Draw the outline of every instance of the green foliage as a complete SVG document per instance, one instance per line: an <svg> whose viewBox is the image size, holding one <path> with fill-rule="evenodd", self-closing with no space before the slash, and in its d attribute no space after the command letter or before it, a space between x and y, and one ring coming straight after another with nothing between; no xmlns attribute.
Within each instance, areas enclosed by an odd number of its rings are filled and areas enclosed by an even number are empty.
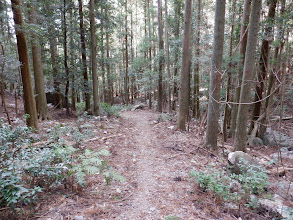
<svg viewBox="0 0 293 220"><path fill-rule="evenodd" d="M125 178L115 173L107 164L106 158L110 155L109 151L102 149L98 151L86 150L83 153L74 147L65 145L60 137L66 129L62 124L54 127L49 134L51 142L48 144L43 144L37 147L33 147L31 143L34 141L31 137L31 130L26 127L17 127L11 130L10 126L4 123L0 123L0 202L0 206L8 206L15 208L18 204L22 203L26 204L36 202L39 192L45 192L55 187L62 185L66 186L68 182L74 183L68 180L74 180L83 187L86 184L85 179L86 175L100 174L104 176L108 185L113 180L125 181Z"/></svg>
<svg viewBox="0 0 293 220"><path fill-rule="evenodd" d="M222 171L218 171L211 167L203 172L191 171L191 176L196 180L200 187L201 188L205 191L211 191L215 193L219 198L225 200L225 201L230 200L234 200L238 199L238 193L236 192L232 192L230 183L232 179L228 176Z"/></svg>
<svg viewBox="0 0 293 220"><path fill-rule="evenodd" d="M107 103L101 103L100 106L100 111L102 115L105 115L109 117L111 116L115 116L119 117L120 116L119 114L121 110L122 112L123 107L120 105L111 105Z"/></svg>
<svg viewBox="0 0 293 220"><path fill-rule="evenodd" d="M230 177L235 180L236 180L241 183L243 188L246 193L251 194L261 195L269 184L268 179L268 177L265 171L262 167L251 164L248 164L248 162L242 159L239 163L239 167L243 172L240 173L242 174L231 174Z"/></svg>
<svg viewBox="0 0 293 220"><path fill-rule="evenodd" d="M76 111L77 115L82 115L84 112L85 106L85 102L79 102L81 103L76 103Z"/></svg>
<svg viewBox="0 0 293 220"><path fill-rule="evenodd" d="M167 217L166 215L165 220L180 220L180 218L176 216L170 215L168 216Z"/></svg>
<svg viewBox="0 0 293 220"><path fill-rule="evenodd" d="M157 120L158 122L163 121L171 121L172 119L172 115L171 114L161 113L160 115L159 113Z"/></svg>
<svg viewBox="0 0 293 220"><path fill-rule="evenodd" d="M199 184L199 186L203 191L207 191L214 192L218 197L220 199L227 201L231 201L238 202L243 199L253 206L254 202L249 200L249 194L255 194L259 196L263 194L265 190L269 183L267 175L261 167L250 165L245 164L246 170L243 174L235 175L237 174L231 174L229 175L223 171L219 171L212 166L206 170L201 172L195 171L191 171L191 175L195 181ZM237 184L241 187L235 187L233 183Z"/></svg>

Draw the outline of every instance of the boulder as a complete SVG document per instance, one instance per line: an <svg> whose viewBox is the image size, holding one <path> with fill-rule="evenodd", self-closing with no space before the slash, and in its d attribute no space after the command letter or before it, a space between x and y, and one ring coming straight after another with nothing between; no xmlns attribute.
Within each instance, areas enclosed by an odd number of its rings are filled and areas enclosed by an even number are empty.
<svg viewBox="0 0 293 220"><path fill-rule="evenodd" d="M289 147L293 146L292 140L286 135L276 131L269 131L271 132L266 132L263 139L264 144L268 146L276 146L285 147Z"/></svg>
<svg viewBox="0 0 293 220"><path fill-rule="evenodd" d="M133 106L134 107L130 110L133 111L134 111L138 109L142 109L146 106L143 104L140 104Z"/></svg>
<svg viewBox="0 0 293 220"><path fill-rule="evenodd" d="M283 198L287 200L289 200L293 202L293 182L283 181L281 182L274 183L270 186L274 191L274 192Z"/></svg>
<svg viewBox="0 0 293 220"><path fill-rule="evenodd" d="M293 219L293 209L290 207L284 205L284 200L279 195L275 194L274 195L272 199L273 200L266 199L262 199L262 198L258 200L258 206L263 209L267 210L269 213L274 214L279 219Z"/></svg>
<svg viewBox="0 0 293 220"><path fill-rule="evenodd" d="M257 138L259 137L255 137L251 140L252 139L248 139L248 144L251 146L263 146L264 144L262 140L263 139Z"/></svg>
<svg viewBox="0 0 293 220"><path fill-rule="evenodd" d="M231 173L240 174L246 173L249 167L252 167L258 171L260 171L261 167L260 163L257 160L246 153L241 151L236 151L228 154L228 161L230 168Z"/></svg>
<svg viewBox="0 0 293 220"><path fill-rule="evenodd" d="M290 147L291 148L283 147L280 149L282 158L289 159L293 160L293 149ZM278 153L274 153L269 156L273 157L274 159L278 159L279 157L279 153L277 152Z"/></svg>

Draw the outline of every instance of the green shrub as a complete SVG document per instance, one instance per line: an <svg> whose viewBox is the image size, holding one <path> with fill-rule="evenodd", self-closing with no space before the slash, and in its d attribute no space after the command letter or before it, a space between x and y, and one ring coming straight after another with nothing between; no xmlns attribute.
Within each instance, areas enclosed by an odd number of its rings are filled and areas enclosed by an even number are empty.
<svg viewBox="0 0 293 220"><path fill-rule="evenodd" d="M269 184L268 179L266 172L263 167L254 165L252 164L248 164L248 162L244 160L240 160L239 165L240 170L246 170L240 174L231 174L230 177L235 180L236 180L241 183L244 190L247 194L252 194L261 195Z"/></svg>
<svg viewBox="0 0 293 220"><path fill-rule="evenodd" d="M84 151L84 154L79 155L78 162L80 162L73 166L72 170L74 171L74 175L76 179L76 180L81 186L85 186L85 175L102 174L105 178L107 184L110 184L111 180L114 179L120 181L125 181L125 178L117 174L110 169L112 168L107 165L107 160L103 158L110 156L110 152L104 149L102 149L96 152L88 149Z"/></svg>
<svg viewBox="0 0 293 220"><path fill-rule="evenodd" d="M100 103L100 113L103 115L105 115L109 117L110 116L115 116L119 117L120 116L119 114L123 109L124 108L120 105L113 105L106 103Z"/></svg>
<svg viewBox="0 0 293 220"><path fill-rule="evenodd" d="M249 202L250 194L255 194L259 196L263 194L265 190L269 183L267 175L264 169L258 166L250 165L245 164L246 173L240 174L230 174L230 175L223 171L218 171L216 167L212 166L206 170L201 172L195 171L191 171L191 177L198 183L200 188L204 191L209 191L213 192L221 199L227 201L231 201L238 202L243 199ZM232 182L239 183L241 187L239 188L233 186ZM243 166L244 168L244 164L239 167Z"/></svg>
<svg viewBox="0 0 293 220"><path fill-rule="evenodd" d="M172 119L172 115L171 114L161 113L160 115L159 113L157 120L158 122L163 121L171 121Z"/></svg>
<svg viewBox="0 0 293 220"><path fill-rule="evenodd" d="M49 144L44 144L33 148L30 142L34 141L30 137L30 129L26 127L17 127L11 130L9 125L1 123L0 128L0 205L15 208L18 204L22 203L26 204L36 202L39 191L47 191L56 186L64 185L73 179L83 187L85 184L85 175L100 174L104 176L108 185L112 179L123 181L125 178L113 172L111 168L107 164L107 158L111 152L102 149L98 151L86 150L82 152L74 147L65 145L60 137L65 127L60 125L52 129L51 138L52 142Z"/></svg>
<svg viewBox="0 0 293 220"><path fill-rule="evenodd" d="M235 200L239 199L238 196L239 196L237 192L231 192L231 187L230 182L231 184L231 178L228 176L222 171L218 171L214 168L211 167L206 170L202 172L192 171L191 172L191 177L193 177L195 181L200 185L198 186L204 190L202 191L211 191L215 193L218 197L219 198L225 200L225 201L230 200Z"/></svg>

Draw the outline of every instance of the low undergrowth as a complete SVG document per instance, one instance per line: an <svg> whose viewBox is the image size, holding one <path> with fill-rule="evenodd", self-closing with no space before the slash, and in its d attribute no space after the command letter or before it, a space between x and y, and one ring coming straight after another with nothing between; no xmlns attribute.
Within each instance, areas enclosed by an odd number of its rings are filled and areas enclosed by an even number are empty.
<svg viewBox="0 0 293 220"><path fill-rule="evenodd" d="M240 169L245 170L245 172L241 172L241 174L236 174L227 172L223 170L219 170L217 167L212 165L203 171L191 171L191 176L193 181L197 183L199 188L204 192L208 192L214 194L214 195L220 203L230 203L234 204L238 207L243 204L247 207L256 208L257 198L263 196L269 184L267 175L264 169L260 167L252 165L248 165L244 160L240 165Z"/></svg>
<svg viewBox="0 0 293 220"><path fill-rule="evenodd" d="M0 209L8 208L14 211L23 206L36 203L41 193L45 194L60 186L65 188L74 190L73 183L83 187L86 185L85 177L88 175L103 175L108 185L113 180L124 181L125 178L114 172L108 164L108 158L110 154L109 150L102 149L95 151L90 149L82 150L66 144L60 136L60 131L64 126L57 126L52 129L47 138L49 141L41 141L31 138L35 136L30 128L26 127L17 127L13 129L7 124L0 120Z"/></svg>

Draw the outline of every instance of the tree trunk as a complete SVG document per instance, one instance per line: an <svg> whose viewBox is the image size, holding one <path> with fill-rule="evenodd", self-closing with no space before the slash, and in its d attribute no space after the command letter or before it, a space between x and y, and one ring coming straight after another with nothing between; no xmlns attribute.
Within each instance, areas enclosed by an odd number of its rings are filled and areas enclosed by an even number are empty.
<svg viewBox="0 0 293 220"><path fill-rule="evenodd" d="M190 90L190 38L191 28L192 6L192 0L186 0L185 3L184 29L183 46L182 56L181 73L180 81L179 102L178 125L178 129L185 131L186 129L185 122L186 124L186 119L188 114Z"/></svg>
<svg viewBox="0 0 293 220"><path fill-rule="evenodd" d="M105 56L104 39L104 25L105 25L102 20L101 25L101 40L100 38L101 46L101 68L102 84L102 92L101 90L102 96L102 102L105 102L106 91L105 72ZM103 13L103 11L101 8L101 13Z"/></svg>
<svg viewBox="0 0 293 220"><path fill-rule="evenodd" d="M108 89L108 93L107 98L108 96L108 102L111 104L113 104L113 80L111 76L111 71L110 60L110 56L109 39L110 37L107 31L106 36L106 47L107 63L107 75Z"/></svg>
<svg viewBox="0 0 293 220"><path fill-rule="evenodd" d="M232 63L233 49L233 37L234 33L235 17L236 4L236 0L233 2L232 9L232 14L231 29L229 45L229 55L230 61L228 67L229 65L229 69L227 73L227 78L226 97L226 102L230 102L230 97L231 81L231 77L232 73L231 73L233 65ZM227 129L229 121L229 111L230 113L229 105L226 103L225 106L224 116L223 125L223 137L225 143L227 139Z"/></svg>
<svg viewBox="0 0 293 220"><path fill-rule="evenodd" d="M260 13L261 7L261 0L252 0L251 12L250 19L250 23L248 29L247 47L246 50L243 74L241 89L239 103L236 125L235 137L234 142L234 151L240 151L247 152L246 145L247 123L249 106L250 98L251 83L253 76L254 64L255 58L254 60L256 46L257 44L257 40L259 28Z"/></svg>
<svg viewBox="0 0 293 220"><path fill-rule="evenodd" d="M168 12L168 5L167 0L165 0L165 34L166 52L166 59L167 72L168 80L167 84L168 100L167 99L168 105L168 112L170 113L172 112L171 101L171 79L170 66L170 62L169 45L169 35Z"/></svg>
<svg viewBox="0 0 293 220"><path fill-rule="evenodd" d="M260 64L259 70L257 74L257 82L255 87L256 93L255 93L253 109L251 122L250 127L248 133L250 134L254 127L255 120L256 122L258 118L259 118L261 109L261 101L263 97L264 84L266 77L268 73L268 66L270 50L270 43L272 42L273 38L272 34L273 32L273 27L270 25L273 25L273 21L275 16L275 12L277 1L278 0L274 0L270 1L269 9L267 19L266 19L269 24L269 25L265 30L265 35L263 40L262 41L261 52L259 64Z"/></svg>
<svg viewBox="0 0 293 220"><path fill-rule="evenodd" d="M93 114L95 115L99 115L99 111L98 88L97 66L96 51L96 46L95 27L95 7L94 0L90 0L90 22L91 42L91 59L92 69L93 89L93 99L94 105Z"/></svg>
<svg viewBox="0 0 293 220"><path fill-rule="evenodd" d="M241 87L241 83L243 74L243 68L245 57L247 41L247 35L248 37L247 30L248 26L251 7L251 0L245 0L244 4L242 17L241 24L240 44L239 51L241 58L238 64L238 76L236 80L236 87L233 100L234 100L234 103L238 103L239 101ZM235 133L236 126L236 122L238 110L238 104L234 104L232 109L231 120L231 126L230 130L229 135L234 137Z"/></svg>
<svg viewBox="0 0 293 220"><path fill-rule="evenodd" d="M179 52L179 48L176 44L174 54L175 52L174 63L174 74L173 79L174 77L173 94L173 101L172 108L175 112L176 108L176 99L178 96L178 86L176 80L178 74L178 70ZM174 36L176 40L179 40L180 24L180 18L181 8L180 1L178 0L176 0L175 5L175 31Z"/></svg>
<svg viewBox="0 0 293 220"><path fill-rule="evenodd" d="M0 46L1 44L1 50L3 58L2 62L1 63L1 77L0 75L1 81L1 93L2 101L2 105L6 114L9 125L12 125L10 118L9 113L7 109L6 102L5 92L4 83L4 71L6 59L5 54L5 50L4 46L1 41ZM17 109L17 106L16 107Z"/></svg>
<svg viewBox="0 0 293 220"><path fill-rule="evenodd" d="M32 52L34 76L36 95L36 104L38 115L40 120L45 120L49 119L49 115L46 96L45 90L45 86L43 72L43 66L41 58L41 48L39 44L39 40L37 36L32 31L31 36L31 42ZM37 24L36 11L34 7L30 5L29 8L29 20L30 24Z"/></svg>
<svg viewBox="0 0 293 220"><path fill-rule="evenodd" d="M162 4L161 0L158 0L158 26L159 44L159 66L158 91L158 103L157 110L158 112L162 112L163 91L162 81L163 77L163 64L164 60L163 53L164 46L163 37L163 33L162 14Z"/></svg>
<svg viewBox="0 0 293 220"><path fill-rule="evenodd" d="M268 97L265 101L264 108L264 112L265 116L261 122L260 125L258 136L263 139L264 134L265 134L268 121L270 105L270 101L272 97L272 95L271 95L276 79L276 78L280 77L279 75L281 63L281 58L284 45L284 22L280 23L278 29L277 40L279 41L279 45L275 48L273 58L274 62L272 70L269 77L266 95ZM284 14L286 1L285 0L281 0L281 5L280 14L281 18Z"/></svg>
<svg viewBox="0 0 293 220"><path fill-rule="evenodd" d="M194 84L193 97L194 95L193 104L194 104L193 109L193 117L196 117L198 120L200 117L200 112L199 93L199 86L200 82L199 77L199 67L200 47L200 36L201 16L201 0L198 0L197 5L197 10L196 29L195 49L195 58L196 58L194 70Z"/></svg>
<svg viewBox="0 0 293 220"><path fill-rule="evenodd" d="M149 79L150 83L152 83L152 44L151 37L152 39L151 26L151 19L150 10L151 12L150 5L150 0L147 0L147 11L148 29L148 50L149 66L149 70L150 74ZM152 107L152 92L150 87L148 93L149 105L149 109L153 108Z"/></svg>
<svg viewBox="0 0 293 220"><path fill-rule="evenodd" d="M131 31L130 36L131 38L130 43L131 41L130 45L131 55L131 63L133 63L134 56L133 43L133 12L131 8L131 29L130 27ZM134 83L135 77L132 73L131 78L131 104L134 104Z"/></svg>
<svg viewBox="0 0 293 220"><path fill-rule="evenodd" d="M223 46L224 40L224 35L225 13L225 0L217 0L216 3L215 19L213 47L212 62L210 77L209 99L207 121L207 129L205 141L205 146L214 150L218 150L217 142L218 132L219 107L220 92L222 69Z"/></svg>
<svg viewBox="0 0 293 220"><path fill-rule="evenodd" d="M82 66L84 81L84 88L85 104L85 111L91 110L90 109L90 99L89 86L87 68L86 53L85 34L83 18L83 11L82 0L78 0L79 6L79 10L80 28L80 35L82 54Z"/></svg>
<svg viewBox="0 0 293 220"><path fill-rule="evenodd" d="M61 109L63 108L62 103L62 99L60 91L60 80L59 73L58 62L59 58L57 48L57 44L55 36L56 36L56 32L53 26L49 26L49 31L50 35L49 40L50 48L51 62L52 68L53 78L54 94L53 92L54 98L54 103L53 103L56 108L60 108Z"/></svg>
<svg viewBox="0 0 293 220"><path fill-rule="evenodd" d="M23 30L24 28L24 24L21 9L21 4L20 0L11 0L13 16L14 18L18 52L19 56L19 60L21 64L21 73L23 85L23 89L24 105L25 113L29 115L27 118L27 125L36 129L38 129L38 122L37 113L32 85L30 71L28 51L26 39L25 34Z"/></svg>
<svg viewBox="0 0 293 220"><path fill-rule="evenodd" d="M125 80L125 89L124 87L125 93L125 101L127 106L129 103L129 88L128 84L129 80L128 71L129 62L128 53L128 24L127 17L128 11L127 7L128 5L127 0L125 2Z"/></svg>
<svg viewBox="0 0 293 220"><path fill-rule="evenodd" d="M68 61L67 44L67 31L66 14L66 0L64 0L63 11L63 40L64 58L64 65L66 77L65 96L65 102L66 114L67 116L70 115L69 106L68 94L69 90L69 72Z"/></svg>
<svg viewBox="0 0 293 220"><path fill-rule="evenodd" d="M74 29L73 20L73 7L70 11L70 32L71 30L70 37L70 73L72 78L71 81L71 108L74 112L76 109L76 100L75 75L75 59L76 59L74 51L74 41L73 36L74 38L74 32L73 27ZM73 1L72 4L74 4Z"/></svg>

